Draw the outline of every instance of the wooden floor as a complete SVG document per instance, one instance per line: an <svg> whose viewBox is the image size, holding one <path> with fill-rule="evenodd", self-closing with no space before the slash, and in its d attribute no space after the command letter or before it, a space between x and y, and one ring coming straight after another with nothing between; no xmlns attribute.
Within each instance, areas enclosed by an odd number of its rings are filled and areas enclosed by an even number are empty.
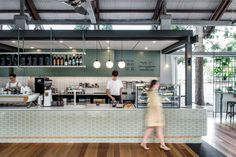
<svg viewBox="0 0 236 157"><path fill-rule="evenodd" d="M164 151L160 149L158 144L149 144L150 150L146 151L140 148L139 144L130 144L98 143L82 144L76 143L72 143L58 144L60 143L53 144L33 143L35 144L30 143L24 144L0 144L0 157L197 157L198 155L193 152L186 144L166 144L173 150L169 151Z"/></svg>
<svg viewBox="0 0 236 157"><path fill-rule="evenodd" d="M230 125L230 124L226 122L227 123L221 124L220 125L219 120L210 118L208 118L208 134L207 136L203 138L206 142L228 157L236 157L236 121L235 123Z"/></svg>

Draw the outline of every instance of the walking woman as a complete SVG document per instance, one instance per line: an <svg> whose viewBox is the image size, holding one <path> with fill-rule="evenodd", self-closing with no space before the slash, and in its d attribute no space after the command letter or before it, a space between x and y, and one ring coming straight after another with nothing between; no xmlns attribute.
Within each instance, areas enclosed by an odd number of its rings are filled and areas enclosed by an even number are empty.
<svg viewBox="0 0 236 157"><path fill-rule="evenodd" d="M143 148L146 150L150 150L149 149L146 144L148 139L150 135L153 131L155 128L157 136L160 140L160 148L164 150L170 150L170 148L169 148L165 145L163 133L163 126L165 125L164 118L161 105L160 98L156 93L155 91L159 88L160 85L158 81L156 80L152 80L150 83L148 93L148 107L146 117L146 128L141 146Z"/></svg>

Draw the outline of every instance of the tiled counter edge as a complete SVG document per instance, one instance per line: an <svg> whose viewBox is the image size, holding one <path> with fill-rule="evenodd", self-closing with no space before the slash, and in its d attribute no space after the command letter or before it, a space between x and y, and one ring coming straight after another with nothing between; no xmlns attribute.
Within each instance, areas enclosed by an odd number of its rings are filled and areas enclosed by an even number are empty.
<svg viewBox="0 0 236 157"><path fill-rule="evenodd" d="M125 142L131 143L132 142L140 142L145 128L145 117L146 109L109 109L105 110L85 109L75 109L77 110L69 109L35 109L0 109L0 143L21 142L120 142L124 143ZM166 142L177 143L201 143L201 137L206 135L207 129L207 124L206 109L164 109L166 126L165 127L165 138ZM150 138L149 142L159 142L154 138Z"/></svg>

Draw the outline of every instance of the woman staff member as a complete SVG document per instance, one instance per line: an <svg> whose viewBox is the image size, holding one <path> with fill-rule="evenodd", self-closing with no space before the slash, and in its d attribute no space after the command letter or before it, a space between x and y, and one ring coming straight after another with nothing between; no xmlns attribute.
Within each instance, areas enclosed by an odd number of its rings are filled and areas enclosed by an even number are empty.
<svg viewBox="0 0 236 157"><path fill-rule="evenodd" d="M156 129L157 136L160 140L160 148L164 150L171 150L165 144L164 140L163 131L164 121L164 117L162 111L161 103L160 101L160 97L156 94L155 89L156 91L159 87L160 86L158 81L156 80L152 80L150 83L148 93L148 108L146 116L146 128L141 146L143 148L146 150L150 150L149 149L146 144L147 140L154 129Z"/></svg>

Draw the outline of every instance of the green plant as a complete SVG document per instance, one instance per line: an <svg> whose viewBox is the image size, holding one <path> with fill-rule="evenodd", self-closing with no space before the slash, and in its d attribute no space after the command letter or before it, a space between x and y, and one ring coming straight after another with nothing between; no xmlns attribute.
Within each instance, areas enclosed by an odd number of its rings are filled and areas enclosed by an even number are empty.
<svg viewBox="0 0 236 157"><path fill-rule="evenodd" d="M214 67L214 71L213 69L214 73L215 74L217 74L215 75L222 73L223 69L220 67Z"/></svg>

